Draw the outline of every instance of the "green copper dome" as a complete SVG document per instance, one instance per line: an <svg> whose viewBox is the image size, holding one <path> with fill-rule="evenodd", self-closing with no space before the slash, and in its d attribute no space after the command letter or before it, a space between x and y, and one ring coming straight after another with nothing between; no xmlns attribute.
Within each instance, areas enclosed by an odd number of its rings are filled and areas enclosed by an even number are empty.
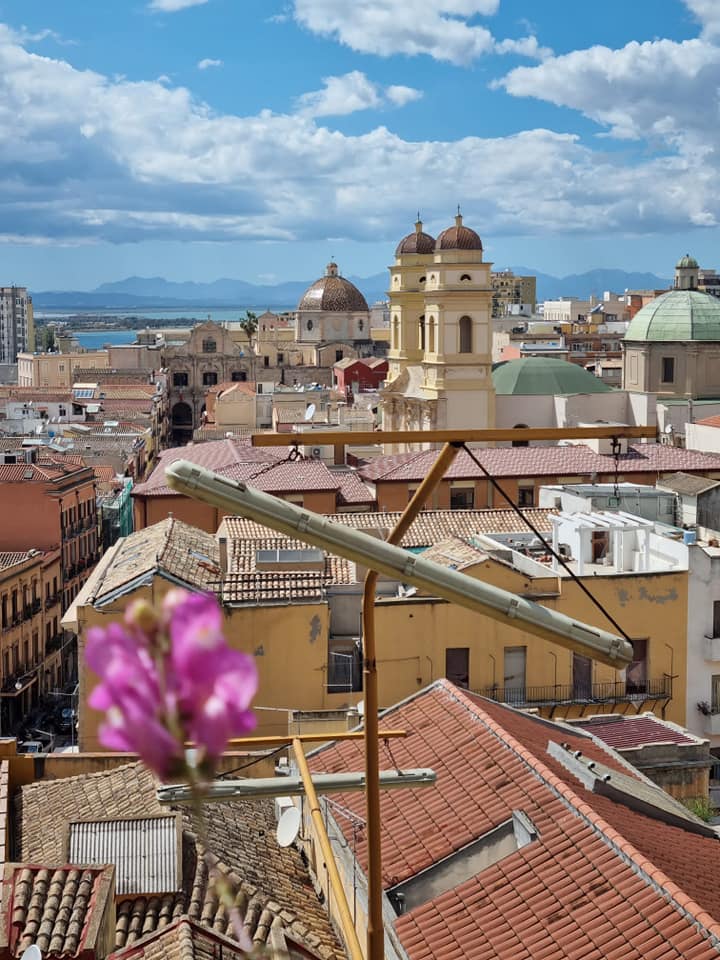
<svg viewBox="0 0 720 960"><path fill-rule="evenodd" d="M679 260L676 266L676 269L698 269L699 267L698 263L693 257L688 254L686 254Z"/></svg>
<svg viewBox="0 0 720 960"><path fill-rule="evenodd" d="M528 357L501 363L494 367L492 374L496 395L539 396L604 393L612 392L612 388L579 365L558 358Z"/></svg>
<svg viewBox="0 0 720 960"><path fill-rule="evenodd" d="M639 310L630 323L624 341L720 341L720 300L709 294L693 290L673 290L656 298Z"/></svg>

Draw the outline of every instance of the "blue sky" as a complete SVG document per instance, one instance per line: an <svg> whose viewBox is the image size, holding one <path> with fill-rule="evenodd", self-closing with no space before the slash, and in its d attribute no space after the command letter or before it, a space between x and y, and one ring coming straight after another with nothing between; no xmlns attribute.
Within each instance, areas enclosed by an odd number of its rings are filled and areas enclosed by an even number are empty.
<svg viewBox="0 0 720 960"><path fill-rule="evenodd" d="M398 239L411 229L418 208L431 233L448 225L459 202L467 222L482 235L487 257L501 267L516 263L560 275L602 266L670 274L675 259L689 250L706 266L720 268L718 224L720 217L720 0L606 0L602 5L566 0L59 0L0 0L0 202L1 282L25 284L34 289L85 289L132 274L198 281L230 276L258 283L317 277L332 254L346 274L365 276L385 269Z"/></svg>

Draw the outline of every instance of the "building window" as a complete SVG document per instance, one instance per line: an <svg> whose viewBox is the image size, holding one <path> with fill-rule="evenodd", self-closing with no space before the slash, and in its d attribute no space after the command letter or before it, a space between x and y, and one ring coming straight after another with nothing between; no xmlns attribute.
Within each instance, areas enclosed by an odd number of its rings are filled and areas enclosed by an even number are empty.
<svg viewBox="0 0 720 960"><path fill-rule="evenodd" d="M189 377L187 372L177 372L173 374L173 385L176 387L187 387L189 382Z"/></svg>
<svg viewBox="0 0 720 960"><path fill-rule="evenodd" d="M459 353L472 353L472 319L468 316L462 316L459 322Z"/></svg>
<svg viewBox="0 0 720 960"><path fill-rule="evenodd" d="M523 507L534 507L534 485L521 485L518 489L518 506Z"/></svg>
<svg viewBox="0 0 720 960"><path fill-rule="evenodd" d="M648 663L648 638L634 638L632 642L633 648L633 659L626 669L626 693L631 694L643 694L647 692Z"/></svg>
<svg viewBox="0 0 720 960"><path fill-rule="evenodd" d="M435 343L436 336L435 335L435 323L433 318L430 318L428 330L429 334L428 353L435 353L436 348Z"/></svg>
<svg viewBox="0 0 720 960"><path fill-rule="evenodd" d="M231 380L234 382L247 382L247 373L244 371L233 371L231 375Z"/></svg>
<svg viewBox="0 0 720 960"><path fill-rule="evenodd" d="M203 374L203 386L213 386L217 384L217 373L214 371L205 371Z"/></svg>
<svg viewBox="0 0 720 960"><path fill-rule="evenodd" d="M467 274L462 274L459 281L464 282L471 281L471 276Z"/></svg>
<svg viewBox="0 0 720 960"><path fill-rule="evenodd" d="M425 320L424 316L420 316L418 323L419 337L418 344L420 350L425 351Z"/></svg>
<svg viewBox="0 0 720 960"><path fill-rule="evenodd" d="M446 648L445 657L445 675L448 680L457 686L466 689L469 687L469 656L470 650L466 647L460 648Z"/></svg>
<svg viewBox="0 0 720 960"><path fill-rule="evenodd" d="M720 601L713 601L713 619L712 638L720 638Z"/></svg>
<svg viewBox="0 0 720 960"><path fill-rule="evenodd" d="M335 351L335 362L337 362L342 361L343 357L343 351L344 350L340 349Z"/></svg>
<svg viewBox="0 0 720 960"><path fill-rule="evenodd" d="M208 339L203 341L202 345L202 349L204 353L215 353L217 348L216 347L216 341L212 339Z"/></svg>
<svg viewBox="0 0 720 960"><path fill-rule="evenodd" d="M474 488L470 487L455 488L451 486L450 495L450 507L452 510L467 509L474 509Z"/></svg>
<svg viewBox="0 0 720 960"><path fill-rule="evenodd" d="M284 353L278 351L277 356L277 364L281 366L284 362Z"/></svg>
<svg viewBox="0 0 720 960"><path fill-rule="evenodd" d="M529 446L529 441L525 440L512 440L512 447L525 447ZM515 425L513 429L527 429L529 425L523 423Z"/></svg>
<svg viewBox="0 0 720 960"><path fill-rule="evenodd" d="M675 361L673 357L663 357L661 361L662 365L662 372L661 383L673 384L674 380L674 367Z"/></svg>
<svg viewBox="0 0 720 960"><path fill-rule="evenodd" d="M269 368L270 363L270 359L268 355L263 356L263 364L264 368Z"/></svg>

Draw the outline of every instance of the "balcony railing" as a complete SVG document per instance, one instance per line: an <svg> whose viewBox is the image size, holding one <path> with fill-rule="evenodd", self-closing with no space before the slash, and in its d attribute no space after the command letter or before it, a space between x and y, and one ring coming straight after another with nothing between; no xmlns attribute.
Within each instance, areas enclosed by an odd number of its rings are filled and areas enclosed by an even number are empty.
<svg viewBox="0 0 720 960"><path fill-rule="evenodd" d="M47 610L58 603L59 598L59 594L55 593L50 595L45 598L45 606Z"/></svg>
<svg viewBox="0 0 720 960"><path fill-rule="evenodd" d="M45 647L45 651L46 655L53 653L60 649L62 647L63 639L63 634L59 633L46 640Z"/></svg>
<svg viewBox="0 0 720 960"><path fill-rule="evenodd" d="M631 702L655 699L670 699L672 695L671 677L664 677L656 680L650 680L643 684L629 683L624 681L581 684L516 687L512 688L491 687L473 691L480 695L496 701L518 706L558 705L564 703L585 703Z"/></svg>
<svg viewBox="0 0 720 960"><path fill-rule="evenodd" d="M42 602L40 598L33 599L31 604L33 613L37 613L41 610Z"/></svg>

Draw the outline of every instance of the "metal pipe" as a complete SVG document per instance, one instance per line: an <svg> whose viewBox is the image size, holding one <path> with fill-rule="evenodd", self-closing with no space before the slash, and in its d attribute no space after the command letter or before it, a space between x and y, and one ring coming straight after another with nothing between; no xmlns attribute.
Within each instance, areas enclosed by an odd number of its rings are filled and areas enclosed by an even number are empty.
<svg viewBox="0 0 720 960"><path fill-rule="evenodd" d="M350 431L300 431L292 434L256 433L251 436L252 445L260 447L284 446L331 445L364 446L368 445L450 443L486 443L514 441L555 441L571 439L657 439L657 428L652 426L585 426L560 428L494 428L470 430Z"/></svg>
<svg viewBox="0 0 720 960"><path fill-rule="evenodd" d="M301 741L294 739L292 744L294 754L306 792L310 813L328 874L328 882L335 895L340 924L345 938L345 944L351 960L364 960L362 951L355 926L324 822L318 798L304 753Z"/></svg>
<svg viewBox="0 0 720 960"><path fill-rule="evenodd" d="M238 482L222 477L196 465L180 460L166 467L166 480L172 488L236 514L250 518L264 525L404 582L413 584L432 595L440 597L525 631L616 668L629 664L633 657L632 645L620 637L504 590L422 558L397 547Z"/></svg>
<svg viewBox="0 0 720 960"><path fill-rule="evenodd" d="M365 579L363 598L363 635L365 714L365 764L367 785L366 796L366 809L368 864L368 908L367 951L368 960L384 960L384 929L382 903L382 868L379 754L378 746L379 708L375 627L375 598L378 573L375 569L369 569ZM460 445L446 444L388 536L387 543L398 545L460 449Z"/></svg>
<svg viewBox="0 0 720 960"><path fill-rule="evenodd" d="M209 784L205 795L208 801L219 802L240 799L256 799L281 796L306 796L305 782L298 776L278 776L263 778L250 778L238 780L216 780ZM403 770L384 771L380 773L379 782L380 789L396 789L419 786L432 786L436 781L436 772L429 768L412 768ZM313 779L314 788L321 794L364 791L366 787L366 776L362 773L339 773L335 774L314 774ZM155 792L158 802L168 804L193 802L191 787L185 784L160 785Z"/></svg>

